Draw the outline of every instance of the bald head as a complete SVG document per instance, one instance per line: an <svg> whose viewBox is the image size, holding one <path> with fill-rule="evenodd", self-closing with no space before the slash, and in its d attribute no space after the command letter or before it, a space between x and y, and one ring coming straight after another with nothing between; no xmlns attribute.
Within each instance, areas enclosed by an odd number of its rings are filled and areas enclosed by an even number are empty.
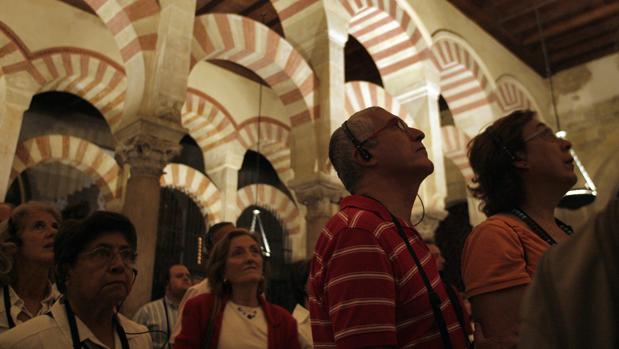
<svg viewBox="0 0 619 349"><path fill-rule="evenodd" d="M346 188L351 193L355 193L356 186L363 175L363 168L357 164L353 158L355 147L349 136L345 133L343 125L336 129L331 137L329 147L329 158L340 179ZM379 107L370 107L354 113L347 121L346 124L353 135L359 142L363 142L377 127L377 125L384 124L385 120L396 117L384 109ZM363 145L364 148L370 149L376 144L372 140Z"/></svg>

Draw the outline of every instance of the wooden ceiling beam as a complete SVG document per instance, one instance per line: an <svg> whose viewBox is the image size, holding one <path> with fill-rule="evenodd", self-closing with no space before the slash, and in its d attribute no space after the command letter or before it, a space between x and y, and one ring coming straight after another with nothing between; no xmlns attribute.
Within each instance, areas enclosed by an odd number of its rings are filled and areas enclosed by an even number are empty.
<svg viewBox="0 0 619 349"><path fill-rule="evenodd" d="M599 22L594 25L590 25L577 31L573 31L547 41L546 44L550 53L581 43L585 41L610 32L615 32L619 31L619 15L607 18L603 21Z"/></svg>
<svg viewBox="0 0 619 349"><path fill-rule="evenodd" d="M500 17L500 15L487 13L475 6L467 0L450 0L451 3L476 22L489 33L498 41L505 46L512 52L541 75L543 75L543 61L539 58L531 55L531 53L522 46L518 39L513 36L510 32L506 30L496 22L496 19Z"/></svg>
<svg viewBox="0 0 619 349"><path fill-rule="evenodd" d="M555 66L556 71L552 72L555 74L563 70L571 68L579 65L584 64L593 60L613 53L617 51L616 45L610 45L608 46L602 47L596 50L587 52L587 53L559 62Z"/></svg>
<svg viewBox="0 0 619 349"><path fill-rule="evenodd" d="M603 6L591 11L584 13L580 15L558 23L545 29L543 37L545 39L559 35L573 29L583 26L592 22L598 20L611 16L619 12L619 2ZM540 41L541 36L538 33L531 35L523 40L523 45L528 45L537 41Z"/></svg>
<svg viewBox="0 0 619 349"><path fill-rule="evenodd" d="M537 8L539 9L547 5L554 3L559 0L545 0L543 1L534 1L533 5L529 2L525 1L509 2L516 5L510 8L504 9L503 8L504 12L508 12L510 15L503 16L497 19L497 23L501 24L505 23L511 20L532 12Z"/></svg>
<svg viewBox="0 0 619 349"><path fill-rule="evenodd" d="M553 63L557 63L562 61L568 58L585 54L590 51L598 50L604 47L609 46L613 46L617 37L617 33L613 31L586 41L563 49L556 52L553 52L550 56L550 61Z"/></svg>
<svg viewBox="0 0 619 349"><path fill-rule="evenodd" d="M548 3L547 6L541 7L537 7L544 27L546 27L551 23L571 18L576 15L589 11L590 6L582 1L563 1L558 3ZM536 17L534 12L536 7L533 7L531 12L517 18L513 18L510 22L503 22L503 26L510 29L515 36L520 38L538 34L538 31Z"/></svg>

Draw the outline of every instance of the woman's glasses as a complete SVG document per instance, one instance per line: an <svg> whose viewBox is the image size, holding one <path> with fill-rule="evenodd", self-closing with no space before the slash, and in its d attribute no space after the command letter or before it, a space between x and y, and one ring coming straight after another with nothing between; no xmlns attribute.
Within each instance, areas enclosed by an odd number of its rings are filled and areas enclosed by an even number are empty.
<svg viewBox="0 0 619 349"><path fill-rule="evenodd" d="M109 246L99 246L88 252L83 253L82 256L87 259L98 265L107 265L111 264L116 257L118 255L126 266L134 266L137 256L136 251L132 248L128 247L119 249L115 247Z"/></svg>

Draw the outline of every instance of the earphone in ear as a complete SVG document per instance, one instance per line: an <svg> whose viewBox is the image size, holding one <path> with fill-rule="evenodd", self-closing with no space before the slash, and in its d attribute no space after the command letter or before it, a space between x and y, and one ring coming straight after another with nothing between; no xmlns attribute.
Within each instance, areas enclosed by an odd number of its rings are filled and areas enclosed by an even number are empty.
<svg viewBox="0 0 619 349"><path fill-rule="evenodd" d="M348 126L347 121L343 122L344 131L347 136L351 141L363 160L368 161L372 159L372 155L371 154L368 150L363 147L363 143L358 141L358 140L351 131Z"/></svg>
<svg viewBox="0 0 619 349"><path fill-rule="evenodd" d="M363 160L368 161L372 159L372 155L366 149L361 146L357 146L359 147L356 147L359 153Z"/></svg>

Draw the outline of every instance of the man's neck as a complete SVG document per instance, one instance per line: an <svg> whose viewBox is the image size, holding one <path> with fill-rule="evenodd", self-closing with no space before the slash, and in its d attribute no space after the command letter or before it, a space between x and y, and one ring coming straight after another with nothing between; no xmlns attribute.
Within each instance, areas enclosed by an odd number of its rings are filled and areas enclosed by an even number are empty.
<svg viewBox="0 0 619 349"><path fill-rule="evenodd" d="M164 296L167 303L168 302L173 305L178 306L180 303L182 299L183 295L178 296L173 293L167 290Z"/></svg>
<svg viewBox="0 0 619 349"><path fill-rule="evenodd" d="M390 213L403 220L406 222L410 222L413 204L418 191L419 185L404 186L400 187L388 181L382 180L373 185L371 184L359 186L355 193L357 195L361 195L370 197L378 201L387 208Z"/></svg>

